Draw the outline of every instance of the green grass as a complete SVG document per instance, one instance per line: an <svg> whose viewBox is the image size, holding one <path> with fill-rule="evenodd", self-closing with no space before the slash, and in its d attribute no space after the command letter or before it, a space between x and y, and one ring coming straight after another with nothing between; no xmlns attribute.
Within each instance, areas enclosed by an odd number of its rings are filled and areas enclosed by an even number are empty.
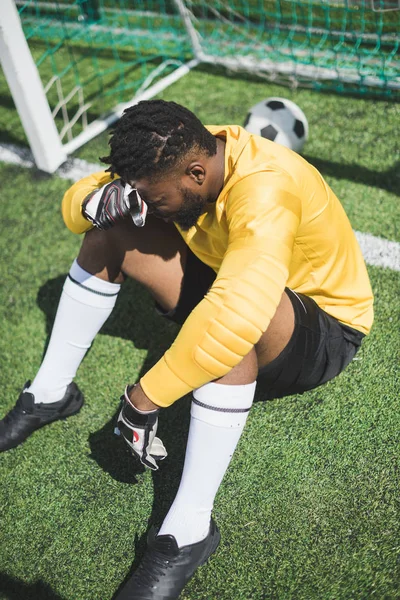
<svg viewBox="0 0 400 600"><path fill-rule="evenodd" d="M376 324L351 366L334 381L302 396L255 404L238 448L215 502L215 516L222 532L221 546L211 561L197 572L181 597L188 600L397 600L400 587L400 523L399 449L400 445L399 316L399 272L369 267L376 302ZM154 314L150 297L131 281L121 292L116 309L78 371L77 381L87 397L83 410L76 416L38 431L21 447L0 455L0 600L109 600L143 554L148 523L161 521L178 486L189 419L189 398L184 398L162 413L159 432L170 454L158 473L136 471L129 455L113 435L113 420L124 383L134 380L153 363L174 338L177 330ZM319 168L341 198L355 229L399 241L398 221L399 145L395 134L400 107L392 103L342 97L305 90L293 91L264 83L198 70L163 93L163 97L184 103L208 123L242 123L249 106L270 95L290 97L302 107L310 122L310 137L303 154ZM63 226L59 205L68 182L18 167L0 165L1 211L0 316L0 415L12 407L25 380L36 375L51 327L63 281L81 241ZM0 118L14 142L24 143L24 137L5 90ZM95 162L108 151L106 134L79 150L77 156Z"/></svg>

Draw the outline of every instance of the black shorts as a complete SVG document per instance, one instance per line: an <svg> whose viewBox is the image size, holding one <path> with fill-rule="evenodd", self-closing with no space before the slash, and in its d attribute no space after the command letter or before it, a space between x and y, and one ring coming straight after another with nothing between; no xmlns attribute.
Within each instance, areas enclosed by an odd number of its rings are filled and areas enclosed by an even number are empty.
<svg viewBox="0 0 400 600"><path fill-rule="evenodd" d="M263 399L271 399L305 392L323 384L337 375L351 362L361 344L364 334L343 324L320 308L310 297L295 292L288 288L284 289L292 303L295 317L295 327L291 338L281 354L269 364L259 370L258 381ZM176 309L167 313L156 307L162 315L179 324L183 324L190 313L208 291L216 276L215 271L200 261L189 249L180 297Z"/></svg>

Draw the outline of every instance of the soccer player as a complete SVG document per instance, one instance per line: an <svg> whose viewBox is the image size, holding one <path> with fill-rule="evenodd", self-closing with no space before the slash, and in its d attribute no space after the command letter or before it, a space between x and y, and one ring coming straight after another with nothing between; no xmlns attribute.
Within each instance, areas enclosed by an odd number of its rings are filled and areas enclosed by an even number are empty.
<svg viewBox="0 0 400 600"><path fill-rule="evenodd" d="M192 392L191 419L183 473L178 493L159 531L151 534L142 563L117 596L119 600L176 599L198 566L204 563L219 545L220 533L211 515L214 499L238 442L252 404L257 380L266 400L313 389L338 375L351 361L373 322L373 297L362 254L340 202L315 168L294 152L245 131L239 126L203 126L194 114L176 103L156 100L139 103L125 111L110 139L109 169L79 181L66 192L62 209L66 225L75 233L87 233L65 283L47 352L33 383L27 383L15 406L0 424L0 449L15 447L40 426L78 411L84 398L72 379L88 348L112 310L124 278L133 277L151 292L160 313L182 325L174 343L137 384L126 386L117 423L122 437L144 465L154 470L167 453L161 440L156 435L159 412Z"/></svg>

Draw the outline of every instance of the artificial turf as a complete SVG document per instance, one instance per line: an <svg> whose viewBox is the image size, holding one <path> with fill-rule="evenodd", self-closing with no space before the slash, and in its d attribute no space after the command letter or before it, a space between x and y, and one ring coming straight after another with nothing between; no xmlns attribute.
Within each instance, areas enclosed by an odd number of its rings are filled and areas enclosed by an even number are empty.
<svg viewBox="0 0 400 600"><path fill-rule="evenodd" d="M394 600L400 597L400 518L399 451L400 447L399 318L399 272L369 267L375 297L376 320L372 331L349 368L333 382L300 396L263 403L261 388L230 467L217 496L214 513L222 533L221 546L206 567L200 568L181 596L185 600L336 600L365 599ZM173 340L177 329L155 314L150 296L131 281L123 288L115 310L81 366L76 379L87 400L79 415L39 430L19 448L0 455L0 600L109 600L143 554L148 523L160 523L176 492L183 460L190 400L187 396L162 413L159 432L170 454L158 473L139 470L113 433L114 418L122 388L146 370ZM195 111L205 123L242 123L249 106L268 96L285 96L300 104L310 122L310 137L303 154L322 171L341 199L355 229L399 241L398 219L399 147L395 132L400 110L398 104L291 89L199 69L164 92L162 97L179 101ZM25 380L35 375L49 335L63 281L81 241L63 226L58 205L68 182L16 166L0 165L1 214L0 313L0 416L12 407ZM94 162L107 151L105 134L80 150L76 155ZM17 122L6 134L7 141L25 143ZM0 121L9 123L12 109L7 97L0 112Z"/></svg>

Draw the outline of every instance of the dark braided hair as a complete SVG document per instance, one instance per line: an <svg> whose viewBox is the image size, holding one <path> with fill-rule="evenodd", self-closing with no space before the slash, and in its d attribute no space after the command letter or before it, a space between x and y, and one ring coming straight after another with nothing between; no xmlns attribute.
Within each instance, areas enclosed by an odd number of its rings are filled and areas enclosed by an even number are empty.
<svg viewBox="0 0 400 600"><path fill-rule="evenodd" d="M116 172L125 180L139 179L145 177L154 178L178 166L186 155L193 150L203 152L209 156L215 155L217 150L216 139L202 124L198 118L189 110L174 102L168 102L161 100L142 101L125 110L121 118L116 125L109 142L111 151L109 156L100 159L111 166L107 169L113 176Z"/></svg>

